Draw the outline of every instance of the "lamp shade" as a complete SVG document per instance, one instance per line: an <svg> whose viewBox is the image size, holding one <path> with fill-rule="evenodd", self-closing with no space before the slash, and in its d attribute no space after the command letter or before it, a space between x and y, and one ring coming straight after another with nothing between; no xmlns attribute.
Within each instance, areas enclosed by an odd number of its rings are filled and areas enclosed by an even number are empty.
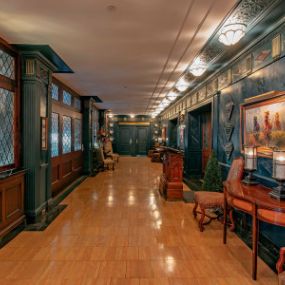
<svg viewBox="0 0 285 285"><path fill-rule="evenodd" d="M257 168L257 147L255 146L244 146L245 165L244 169L245 168L247 170L256 170Z"/></svg>
<svg viewBox="0 0 285 285"><path fill-rule="evenodd" d="M273 152L273 175L272 175L274 179L283 181L284 179L285 181L285 150L276 150L274 151Z"/></svg>

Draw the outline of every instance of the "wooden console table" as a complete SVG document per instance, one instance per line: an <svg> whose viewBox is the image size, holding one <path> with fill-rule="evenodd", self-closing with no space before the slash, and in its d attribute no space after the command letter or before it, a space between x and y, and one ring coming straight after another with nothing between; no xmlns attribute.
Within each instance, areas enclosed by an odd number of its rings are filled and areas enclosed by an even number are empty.
<svg viewBox="0 0 285 285"><path fill-rule="evenodd" d="M161 147L162 151L164 152L163 157L163 173L160 178L160 183L159 188L160 194L168 200L179 200L183 198L183 156L184 158L183 152L170 148L165 147Z"/></svg>
<svg viewBox="0 0 285 285"><path fill-rule="evenodd" d="M227 241L227 226L226 219L229 206L249 214L252 216L252 279L256 281L257 273L258 240L259 234L259 220L276 225L283 226L285 227L285 201L279 201L269 196L269 193L272 189L259 185L246 185L238 181L224 182L224 207L225 211L224 220L224 228L223 241L225 245Z"/></svg>

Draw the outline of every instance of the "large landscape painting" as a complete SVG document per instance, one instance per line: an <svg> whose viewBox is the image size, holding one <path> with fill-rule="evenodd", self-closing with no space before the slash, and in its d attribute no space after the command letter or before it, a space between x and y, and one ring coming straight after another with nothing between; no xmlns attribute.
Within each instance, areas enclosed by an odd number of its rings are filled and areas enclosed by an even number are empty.
<svg viewBox="0 0 285 285"><path fill-rule="evenodd" d="M243 136L245 145L258 145L258 153L266 155L271 155L273 148L285 148L285 99L281 100L273 99L272 100L268 100L261 103L255 104L249 106L245 106L243 110L244 120L244 132Z"/></svg>

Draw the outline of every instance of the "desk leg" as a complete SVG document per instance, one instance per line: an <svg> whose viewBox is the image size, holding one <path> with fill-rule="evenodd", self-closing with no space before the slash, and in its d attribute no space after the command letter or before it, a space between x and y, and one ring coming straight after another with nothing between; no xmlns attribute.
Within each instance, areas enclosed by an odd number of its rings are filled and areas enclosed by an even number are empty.
<svg viewBox="0 0 285 285"><path fill-rule="evenodd" d="M227 197L225 190L224 192L224 215L223 230L223 244L226 244L227 242L227 218L228 212Z"/></svg>
<svg viewBox="0 0 285 285"><path fill-rule="evenodd" d="M257 217L257 206L255 205L253 206L252 225L252 279L255 280L257 279L257 267L258 249L258 243L259 229L259 225Z"/></svg>

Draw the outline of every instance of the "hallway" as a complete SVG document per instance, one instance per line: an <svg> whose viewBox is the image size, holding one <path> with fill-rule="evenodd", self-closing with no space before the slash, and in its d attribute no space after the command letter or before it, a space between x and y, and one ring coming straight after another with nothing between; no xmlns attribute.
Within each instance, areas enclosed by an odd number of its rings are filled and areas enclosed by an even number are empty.
<svg viewBox="0 0 285 285"><path fill-rule="evenodd" d="M68 206L44 232L22 232L13 240L0 250L0 284L42 284L77 284L124 284L142 285L149 284L158 285L162 284L213 285L236 285L261 284L266 285L277 284L277 276L259 259L258 283L251 280L250 271L251 258L250 251L239 238L230 232L227 246L222 245L222 225L215 221L201 234L196 223L192 216L192 205L181 202L165 202L159 195L157 189L162 164L150 163L148 158L122 157L114 172L106 171L95 176L88 178L62 202Z"/></svg>

